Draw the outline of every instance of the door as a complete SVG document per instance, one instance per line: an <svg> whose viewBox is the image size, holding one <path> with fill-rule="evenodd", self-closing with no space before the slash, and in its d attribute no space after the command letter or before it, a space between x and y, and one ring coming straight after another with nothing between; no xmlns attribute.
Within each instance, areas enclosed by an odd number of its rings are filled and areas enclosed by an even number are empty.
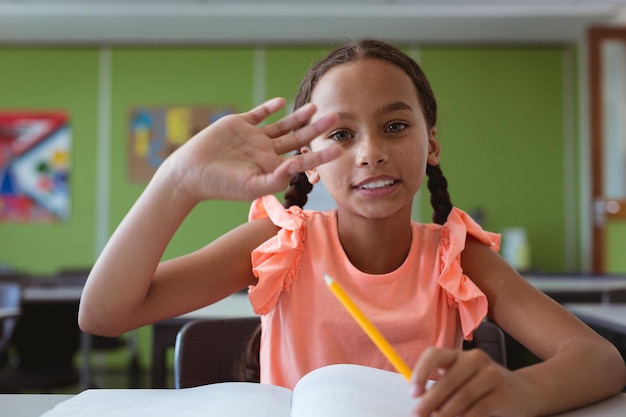
<svg viewBox="0 0 626 417"><path fill-rule="evenodd" d="M599 273L626 273L626 28L606 27L596 27L589 30L589 40L591 132L593 217L593 271Z"/></svg>

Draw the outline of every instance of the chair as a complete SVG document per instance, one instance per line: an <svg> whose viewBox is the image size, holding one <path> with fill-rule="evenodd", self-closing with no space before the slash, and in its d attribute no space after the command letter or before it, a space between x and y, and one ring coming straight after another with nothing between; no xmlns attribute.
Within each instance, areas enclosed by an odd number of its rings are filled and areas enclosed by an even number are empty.
<svg viewBox="0 0 626 417"><path fill-rule="evenodd" d="M174 366L175 380L175 388L179 389L219 382L237 381L236 370L237 363L243 354L252 335L260 324L260 317L255 316L251 317L207 319L194 320L185 324L178 333L176 338Z"/></svg>
<svg viewBox="0 0 626 417"><path fill-rule="evenodd" d="M44 293L49 289L53 290L57 283L48 277L23 275L12 279L14 283L21 287L20 308L19 320L15 324L9 344L8 360L0 375L0 393L49 392L57 388L66 388L78 382L78 373L74 365L74 358L79 346L79 331L77 323L78 304L77 300L53 297L49 299L41 299L27 295L30 290Z"/></svg>
<svg viewBox="0 0 626 417"><path fill-rule="evenodd" d="M237 381L236 368L237 362L242 356L251 336L260 324L260 317L247 317L243 318L200 319L189 322L183 326L177 335L175 347L174 370L175 388L179 389L219 382ZM507 362L504 332L496 325L488 321L483 321L475 331L473 341L464 343L464 349L480 348L491 356L493 360L505 366Z"/></svg>
<svg viewBox="0 0 626 417"><path fill-rule="evenodd" d="M129 385L132 389L141 386L139 381L141 370L137 345L137 336L135 331L131 331L124 336L112 337L108 337L86 334L82 334L80 338L87 338L88 340L81 339L81 348L87 343L88 347L89 357L96 356L93 354L98 354L105 355L113 351L120 351L127 352L129 357L128 362L127 369ZM91 270L91 267L75 267L61 269L54 278L55 282L60 285L79 286L83 287ZM81 371L85 380L83 382L88 388L97 388L99 384L94 379L94 373L91 368L91 362L88 358L87 363L83 363Z"/></svg>
<svg viewBox="0 0 626 417"><path fill-rule="evenodd" d="M506 341L504 332L495 324L487 320L483 320L477 329L473 333L473 341L464 341L463 345L463 349L466 350L478 348L484 351L496 362L506 367L507 365Z"/></svg>
<svg viewBox="0 0 626 417"><path fill-rule="evenodd" d="M13 333L17 320L19 317L19 309L21 302L21 288L19 284L14 282L0 282L0 308L7 309L7 316L3 318L0 318L0 363L3 363L7 357L6 355L6 351ZM9 310L14 310L15 313L8 314Z"/></svg>

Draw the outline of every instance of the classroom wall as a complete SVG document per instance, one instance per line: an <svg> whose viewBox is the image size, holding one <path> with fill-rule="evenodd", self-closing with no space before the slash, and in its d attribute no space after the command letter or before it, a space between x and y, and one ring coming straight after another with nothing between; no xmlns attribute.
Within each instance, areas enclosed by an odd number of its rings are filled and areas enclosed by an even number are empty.
<svg viewBox="0 0 626 417"><path fill-rule="evenodd" d="M520 226L526 229L531 249L532 267L537 270L551 272L576 269L577 253L566 253L566 240L569 232L576 229L578 195L566 195L569 186L576 189L577 172L565 170L576 163L576 155L565 151L576 146L576 114L566 113L572 104L566 101L575 96L574 76L567 80L567 75L574 67L574 55L568 49L511 47L507 48L424 48L421 53L421 61L432 82L439 106L439 137L442 148L441 166L450 183L450 192L454 204L472 213L480 208L485 214L484 227L500 233L506 228Z"/></svg>
<svg viewBox="0 0 626 417"><path fill-rule="evenodd" d="M72 214L67 222L52 224L0 224L0 262L30 273L52 273L62 268L89 267L105 241L146 185L128 181L127 151L129 110L138 105L231 105L243 111L269 97L280 95L291 99L304 72L327 46L313 47L147 47L84 48L0 47L0 110L65 109L71 114L72 142L71 180ZM402 45L419 59L431 80L440 108L438 130L442 148L442 165L455 205L469 212L483 210L485 228L498 232L509 226L526 227L532 251L533 268L547 272L578 268L576 246L571 245L571 231L577 229L578 197L566 191L573 186L577 190L577 172L570 171L576 160L575 139L577 121L570 102L576 99L575 54L571 47L457 47ZM198 205L179 231L164 256L170 257L198 248L239 223L247 220L248 203L211 202ZM430 211L427 192L420 192L419 219L428 220Z"/></svg>
<svg viewBox="0 0 626 417"><path fill-rule="evenodd" d="M95 179L98 93L98 50L91 48L0 48L0 110L62 110L71 114L72 144L71 173L71 215L66 222L54 224L20 224L0 223L0 262L21 270L42 273L50 273L60 267L91 264L94 255L95 193Z"/></svg>

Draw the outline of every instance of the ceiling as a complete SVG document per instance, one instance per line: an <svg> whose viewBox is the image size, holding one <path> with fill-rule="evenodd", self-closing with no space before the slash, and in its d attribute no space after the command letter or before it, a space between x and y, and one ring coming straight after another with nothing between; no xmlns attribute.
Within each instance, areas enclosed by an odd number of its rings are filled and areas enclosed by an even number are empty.
<svg viewBox="0 0 626 417"><path fill-rule="evenodd" d="M573 43L583 40L587 26L598 24L626 24L626 0L325 0L0 0L0 44L235 44L312 43L369 36L404 42L427 43Z"/></svg>

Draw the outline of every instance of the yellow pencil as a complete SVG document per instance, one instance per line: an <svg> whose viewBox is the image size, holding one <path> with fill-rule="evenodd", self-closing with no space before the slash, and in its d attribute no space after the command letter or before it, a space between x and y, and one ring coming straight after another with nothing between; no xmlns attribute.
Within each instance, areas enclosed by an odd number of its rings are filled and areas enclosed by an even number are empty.
<svg viewBox="0 0 626 417"><path fill-rule="evenodd" d="M379 349L398 371L401 374L409 381L411 377L411 370L395 350L373 324L369 321L358 307L354 303L340 285L329 275L325 274L324 277L329 288L342 304L358 323Z"/></svg>

